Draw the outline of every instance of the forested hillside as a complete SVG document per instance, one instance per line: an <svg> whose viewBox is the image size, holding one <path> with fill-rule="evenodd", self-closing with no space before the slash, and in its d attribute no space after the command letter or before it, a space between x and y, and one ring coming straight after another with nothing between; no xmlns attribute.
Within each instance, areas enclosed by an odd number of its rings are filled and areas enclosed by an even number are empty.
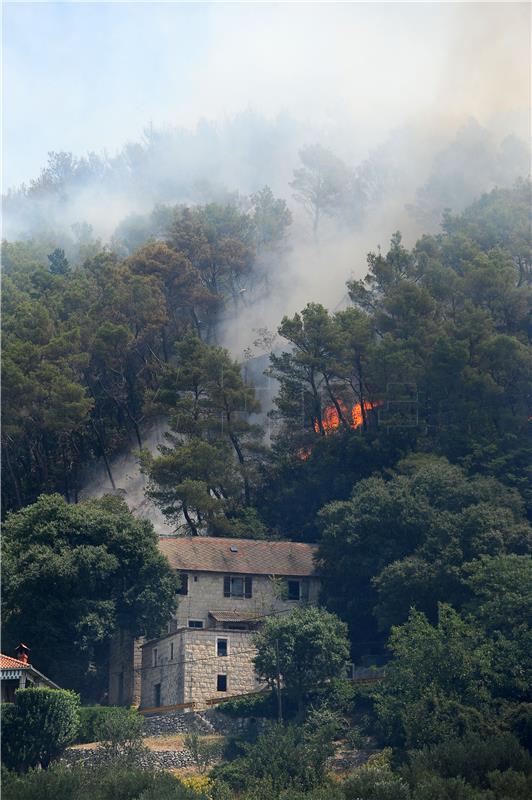
<svg viewBox="0 0 532 800"><path fill-rule="evenodd" d="M266 417L246 369L217 342L221 315L238 315L243 291L253 297L267 291L271 260L282 260L292 216L268 188L250 197L248 211L233 203L158 208L158 228L125 256L93 242L71 262L61 247L48 248L46 238L4 243L3 474L5 631L9 646L29 637L38 663L56 680L94 701L104 697L109 637L124 624L136 634L156 634L175 605L176 582L158 553L151 525L134 520L118 498L78 504L83 466L101 458L113 486L112 456L125 446L134 450L147 479L147 491L179 533L292 539L317 542L323 605L336 615L292 624L272 621L273 641L290 642L307 631L309 649L329 640L355 662L389 660L385 678L372 688L354 691L341 676L343 655L329 672L287 661L285 666L288 725L265 735L212 772L212 797L365 800L525 800L530 787L531 638L529 624L531 575L529 393L532 367L528 336L531 274L530 182L521 179L514 187L485 193L461 214L445 213L439 234L424 235L409 249L395 232L388 249L368 254L366 278L348 280L349 305L334 313L316 301L279 321L278 332L259 331L259 349L270 351L267 372L277 389L274 407ZM340 736L391 748L339 786L328 783L325 766ZM145 450L142 433L146 420L166 418L170 429L158 454ZM258 667L276 677L266 625ZM284 755L271 756L274 741L281 742ZM291 689L289 668L299 676Z"/></svg>

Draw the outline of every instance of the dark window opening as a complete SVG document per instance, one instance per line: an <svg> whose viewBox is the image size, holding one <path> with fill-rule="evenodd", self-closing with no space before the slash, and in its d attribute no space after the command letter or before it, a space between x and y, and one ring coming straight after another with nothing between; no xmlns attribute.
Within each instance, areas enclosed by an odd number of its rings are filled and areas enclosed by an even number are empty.
<svg viewBox="0 0 532 800"><path fill-rule="evenodd" d="M224 657L228 656L228 640L220 638L217 641L217 656Z"/></svg>
<svg viewBox="0 0 532 800"><path fill-rule="evenodd" d="M230 576L224 576L224 597L229 597L252 598L252 578L249 576L244 577L236 576L232 577Z"/></svg>
<svg viewBox="0 0 532 800"><path fill-rule="evenodd" d="M161 684L159 683L154 685L154 706L156 707L160 707L161 705Z"/></svg>
<svg viewBox="0 0 532 800"><path fill-rule="evenodd" d="M188 595L188 574L184 573L180 573L180 587L178 591L178 594L183 595Z"/></svg>
<svg viewBox="0 0 532 800"><path fill-rule="evenodd" d="M228 691L227 690L227 675L219 674L217 677L217 691L224 692Z"/></svg>
<svg viewBox="0 0 532 800"><path fill-rule="evenodd" d="M188 626L189 628L202 629L204 626L203 621L199 620L189 620L188 622Z"/></svg>
<svg viewBox="0 0 532 800"><path fill-rule="evenodd" d="M295 580L290 580L286 583L288 583L288 600L293 601L300 601L300 582Z"/></svg>
<svg viewBox="0 0 532 800"><path fill-rule="evenodd" d="M174 643L171 643L170 646L170 660L173 660L174 656Z"/></svg>

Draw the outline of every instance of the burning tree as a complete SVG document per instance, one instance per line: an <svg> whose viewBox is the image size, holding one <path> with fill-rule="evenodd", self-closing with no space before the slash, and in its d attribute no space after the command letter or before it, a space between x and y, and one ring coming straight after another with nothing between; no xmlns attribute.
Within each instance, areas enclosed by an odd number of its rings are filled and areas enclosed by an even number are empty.
<svg viewBox="0 0 532 800"><path fill-rule="evenodd" d="M370 413L378 404L367 371L368 356L373 344L374 334L369 317L357 309L349 309L332 316L321 304L308 304L304 310L292 318L284 317L278 333L292 344L292 349L278 355L272 354L270 374L280 382L276 413L299 438L305 438L309 430L323 437L337 429L347 430L368 427Z"/></svg>

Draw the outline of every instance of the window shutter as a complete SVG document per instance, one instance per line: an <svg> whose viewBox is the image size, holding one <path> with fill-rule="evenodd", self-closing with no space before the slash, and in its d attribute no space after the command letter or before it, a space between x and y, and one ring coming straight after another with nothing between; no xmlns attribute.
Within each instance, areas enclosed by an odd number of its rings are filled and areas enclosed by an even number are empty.
<svg viewBox="0 0 532 800"><path fill-rule="evenodd" d="M180 587L179 594L184 595L188 595L188 574L186 573L180 573Z"/></svg>
<svg viewBox="0 0 532 800"><path fill-rule="evenodd" d="M245 577L245 598L251 598L252 596L252 578L250 577Z"/></svg>
<svg viewBox="0 0 532 800"><path fill-rule="evenodd" d="M225 576L227 577L224 577L224 597L230 597L231 595L231 579L229 576Z"/></svg>

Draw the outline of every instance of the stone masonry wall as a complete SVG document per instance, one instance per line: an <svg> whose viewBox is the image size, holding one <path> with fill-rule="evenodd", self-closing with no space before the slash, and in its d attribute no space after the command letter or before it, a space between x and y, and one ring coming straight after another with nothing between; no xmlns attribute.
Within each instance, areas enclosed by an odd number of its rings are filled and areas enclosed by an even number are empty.
<svg viewBox="0 0 532 800"><path fill-rule="evenodd" d="M140 639L135 640L128 632L122 631L111 640L109 656L109 673L108 704L113 705L139 705L141 696L141 669L142 653L141 646L144 640Z"/></svg>
<svg viewBox="0 0 532 800"><path fill-rule="evenodd" d="M157 706L157 696L160 691L160 706L193 702L203 707L207 700L255 691L261 688L254 671L252 660L256 652L253 643L253 632L212 629L185 629L143 646L141 707ZM227 639L227 656L217 656L217 639ZM227 689L223 692L217 690L217 675L227 675Z"/></svg>
<svg viewBox="0 0 532 800"><path fill-rule="evenodd" d="M224 597L224 577L223 573L188 572L188 594L180 597L174 627L188 627L190 620L203 621L205 628L208 624L208 611L233 611L261 615L283 610L289 610L299 605L299 601L288 601L285 596L286 579L266 576L252 576L253 585L252 598ZM308 602L315 605L318 601L320 582L316 577L294 579L308 586Z"/></svg>

